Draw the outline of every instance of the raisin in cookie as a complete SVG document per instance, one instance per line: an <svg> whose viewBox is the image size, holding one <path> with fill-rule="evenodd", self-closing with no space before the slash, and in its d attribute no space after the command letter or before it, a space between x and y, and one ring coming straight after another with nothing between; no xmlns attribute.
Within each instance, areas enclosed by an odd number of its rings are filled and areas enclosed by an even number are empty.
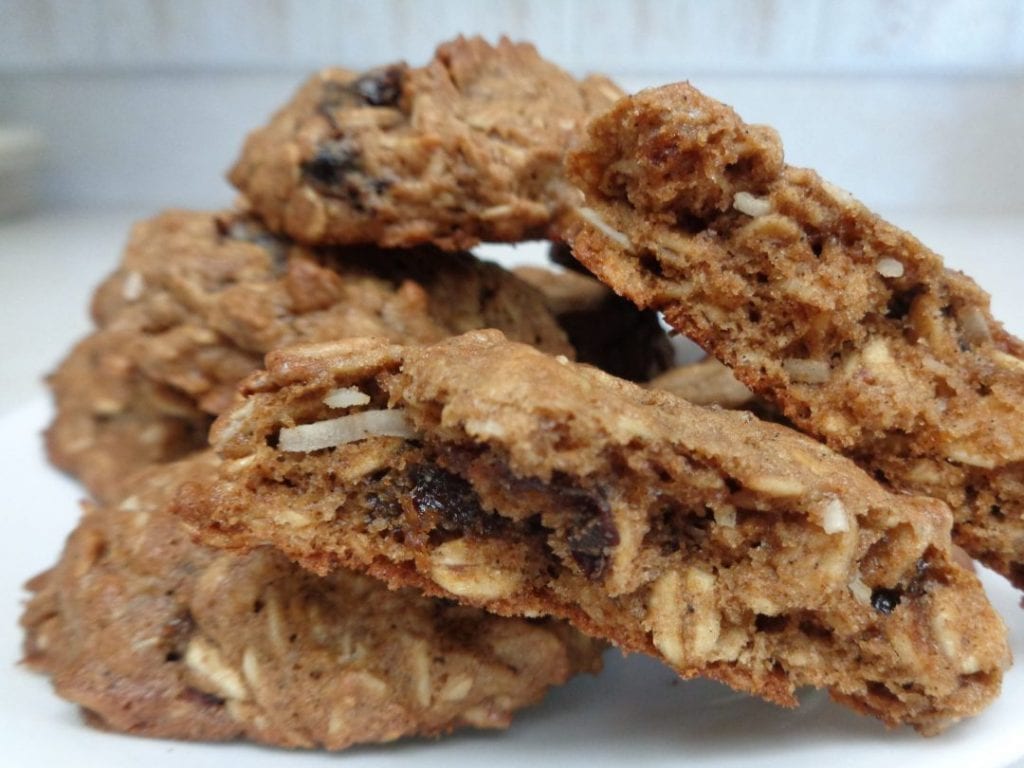
<svg viewBox="0 0 1024 768"><path fill-rule="evenodd" d="M622 100L589 125L584 143L568 157L568 173L587 196L578 231L570 236L575 256L602 280L640 306L662 310L668 322L731 367L742 382L777 407L801 429L827 442L897 490L931 495L946 501L955 512L954 539L969 553L1024 588L1024 345L990 316L988 296L965 275L945 268L940 257L813 172L785 165L778 136L769 127L745 125L732 110L683 83L650 90Z"/></svg>
<svg viewBox="0 0 1024 768"><path fill-rule="evenodd" d="M310 249L273 236L249 214L170 211L135 226L120 268L98 288L92 305L98 331L76 348L51 378L58 414L47 435L50 457L57 465L81 477L100 500L118 495L117 485L135 468L176 457L205 444L205 433L212 418L229 403L238 382L260 366L265 352L289 343L371 335L407 343L428 343L475 328L493 327L554 354L574 354L540 293L509 273L465 253L446 253L427 246L409 250L384 250L369 246Z"/></svg>
<svg viewBox="0 0 1024 768"><path fill-rule="evenodd" d="M460 38L440 46L431 62L420 69L397 64L359 74L330 68L314 76L266 126L250 134L229 178L271 228L308 244L373 242L385 246L406 246L431 242L450 249L468 247L479 241L517 241L547 237L579 195L562 177L561 160L570 139L588 117L610 106L622 93L605 78L593 76L579 81L540 57L533 46L502 40L493 47L480 38Z"/></svg>
<svg viewBox="0 0 1024 768"><path fill-rule="evenodd" d="M421 596L409 590L391 591L374 579L340 570L320 579L267 547L239 555L193 544L188 529L165 509L177 486L185 479L200 480L216 471L217 459L204 453L145 471L128 484L132 494L109 507L88 506L56 566L29 582L34 594L24 613L26 663L50 676L59 695L80 705L91 725L138 735L195 740L247 739L281 746L341 749L355 743L390 741L404 736L441 734L457 727L506 728L515 710L540 700L547 688L599 667L601 646L557 622L502 618Z"/></svg>
<svg viewBox="0 0 1024 768"><path fill-rule="evenodd" d="M399 347L374 339L284 349L268 355L268 371L252 375L241 389L246 398L216 421L210 439L226 460L216 482L184 484L175 511L197 525L208 542L222 546L274 545L310 569L323 573L348 564L399 586L407 585L501 614L566 617L584 632L664 660L684 678L702 674L790 707L798 685L826 687L836 699L891 724L908 723L929 734L982 709L997 693L1009 658L1005 626L988 603L977 577L954 561L951 551L949 510L937 499L891 494L848 460L799 433L738 412L704 408L508 341L495 331L477 331L428 347Z"/></svg>

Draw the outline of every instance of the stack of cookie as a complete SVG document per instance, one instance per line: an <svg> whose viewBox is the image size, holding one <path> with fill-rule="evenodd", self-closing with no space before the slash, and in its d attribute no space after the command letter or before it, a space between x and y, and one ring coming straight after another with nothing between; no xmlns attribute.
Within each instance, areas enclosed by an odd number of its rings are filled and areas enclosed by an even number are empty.
<svg viewBox="0 0 1024 768"><path fill-rule="evenodd" d="M95 293L96 332L77 346L52 379L58 414L46 437L52 461L81 478L94 496L57 566L32 580L25 655L99 726L127 732L192 739L248 738L277 745L335 748L464 726L505 727L514 712L579 671L596 671L604 642L659 658L684 677L703 675L787 706L800 685L818 686L859 711L930 734L981 710L996 694L1009 657L1003 625L951 542L951 529L968 552L1021 579L1023 346L990 319L984 294L918 244L812 174L783 166L778 139L684 85L624 97L606 78L573 79L525 45L460 39L440 47L427 67L321 72L247 142L229 177L244 197L237 209L218 213L169 212L136 227L121 266ZM482 241L514 242L538 238L555 240L558 260L577 259L632 305L584 274L502 270L462 250ZM706 406L631 382L660 374L672 357L654 311L731 367L677 375Z"/></svg>
<svg viewBox="0 0 1024 768"><path fill-rule="evenodd" d="M632 378L644 378L665 368L669 347L654 312L642 313L591 278L549 272L527 276L542 289L461 249L483 238L514 241L548 235L572 206L574 190L561 178L563 147L589 116L621 95L603 77L578 82L525 46L460 39L442 47L426 68L392 66L362 74L329 69L313 78L267 127L251 136L231 176L250 201L222 212L169 211L134 227L120 267L96 290L92 310L98 330L78 344L50 380L58 412L45 437L52 462L81 479L93 497L57 566L29 582L35 594L25 613L27 662L51 676L59 694L81 705L90 721L105 728L147 735L196 739L246 738L277 745L341 749L351 744L442 733L459 726L506 727L514 710L539 700L547 688L581 671L597 671L604 645L555 620L504 618L386 586L347 570L316 577L267 546L241 554L204 547L168 509L180 484L215 476L221 460L206 448L210 423L231 404L237 386L271 350L297 343L368 337L404 344L430 344L473 329L492 328L552 355L578 356ZM643 348L626 354L605 339L643 337ZM331 210L330 230L314 231L310 210Z"/></svg>

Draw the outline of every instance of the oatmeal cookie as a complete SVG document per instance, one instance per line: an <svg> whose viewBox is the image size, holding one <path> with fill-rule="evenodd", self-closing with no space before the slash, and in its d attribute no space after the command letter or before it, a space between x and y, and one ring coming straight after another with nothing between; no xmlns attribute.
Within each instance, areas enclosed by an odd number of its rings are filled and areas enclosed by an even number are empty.
<svg viewBox="0 0 1024 768"><path fill-rule="evenodd" d="M784 165L780 140L770 127L745 125L732 110L683 83L642 92L621 101L589 125L582 145L568 157L568 174L587 195L577 231L570 235L575 256L607 284L642 307L661 310L668 322L732 368L739 380L779 408L793 424L844 453L894 489L939 497L955 511L954 539L972 555L1024 588L1024 345L990 316L988 296L967 276L944 267L941 258L910 235L890 225L812 171Z"/></svg>
<svg viewBox="0 0 1024 768"><path fill-rule="evenodd" d="M57 414L45 434L47 452L53 463L77 476L97 498L115 498L120 487L135 468L176 459L207 446L207 434L214 417L198 408L193 400L174 388L144 375L127 352L137 338L134 332L112 330L93 334L76 345L48 381L56 402Z"/></svg>
<svg viewBox="0 0 1024 768"><path fill-rule="evenodd" d="M669 392L694 404L707 406L716 405L723 408L751 410L756 398L747 387L737 380L730 369L714 358L709 357L697 362L675 367L648 381L647 386Z"/></svg>
<svg viewBox="0 0 1024 768"><path fill-rule="evenodd" d="M107 507L88 506L56 566L29 582L34 594L24 613L26 663L50 676L59 695L81 706L90 725L143 736L197 740L246 739L286 747L341 749L356 743L389 741L409 735L439 735L457 727L506 728L515 710L538 701L549 687L563 682L576 672L598 670L601 646L556 621L501 618L405 590L393 592L371 578L340 570L320 579L267 547L239 555L195 545L183 523L167 511L167 503L182 480L207 478L216 470L216 458L201 453L182 461L145 470L130 483L131 495Z"/></svg>
<svg viewBox="0 0 1024 768"><path fill-rule="evenodd" d="M141 466L177 457L202 445L211 418L229 403L239 380L260 367L265 352L290 343L372 335L406 343L429 343L472 329L492 327L555 354L574 354L540 293L496 265L481 262L468 253L445 253L429 246L408 250L384 250L369 246L310 249L273 236L253 217L243 212L218 213L170 211L135 226L119 269L98 288L92 305L98 331L78 347L51 378L58 414L47 435L50 455L55 464L83 478L99 500L115 497L117 482Z"/></svg>
<svg viewBox="0 0 1024 768"><path fill-rule="evenodd" d="M512 270L514 274L539 290L544 296L548 307L566 333L575 352L577 361L594 365L611 374L633 381L645 381L665 371L674 360L674 349L655 312L638 310L632 302L619 297L594 278L572 271L557 272L542 267L522 266Z"/></svg>
<svg viewBox="0 0 1024 768"><path fill-rule="evenodd" d="M430 64L416 69L401 63L360 73L328 68L314 76L266 126L250 134L229 178L272 229L309 244L371 242L394 248L430 242L449 249L466 248L480 241L516 241L543 238L556 230L561 217L578 202L578 193L563 180L561 162L570 139L588 117L610 106L622 92L605 78L594 76L579 81L540 57L533 46L503 39L494 47L480 38L460 38L440 46Z"/></svg>
<svg viewBox="0 0 1024 768"><path fill-rule="evenodd" d="M174 508L216 546L246 547L271 543L311 570L325 574L342 565L361 569L396 586L410 586L500 614L567 618L586 633L662 659L683 677L703 675L792 707L797 686L826 687L836 699L891 724L908 723L929 734L982 709L997 693L1009 655L1004 628L974 575L955 562L951 551L949 510L939 500L890 493L848 460L798 433L739 412L703 408L505 340L497 331L477 331L428 347L398 347L377 339L290 348L268 354L268 368L243 383L244 399L215 422L210 440L226 461L215 483L185 483Z"/></svg>

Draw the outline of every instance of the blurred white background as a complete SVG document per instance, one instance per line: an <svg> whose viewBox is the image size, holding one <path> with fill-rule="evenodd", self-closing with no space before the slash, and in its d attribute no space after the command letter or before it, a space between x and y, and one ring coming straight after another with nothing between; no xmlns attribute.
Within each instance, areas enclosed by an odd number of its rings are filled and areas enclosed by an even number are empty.
<svg viewBox="0 0 1024 768"><path fill-rule="evenodd" d="M263 123L310 73L328 64L362 69L403 58L415 66L427 62L437 44L460 33L534 41L542 54L577 74L605 71L629 90L686 78L735 108L748 120L774 124L782 135L790 163L812 166L918 236L994 291L995 309L1017 333L1024 332L1024 316L1016 320L1017 288L1024 283L1024 215L1024 0L433 0L0 0L0 125L31 126L45 141L35 216L0 223L0 326L6 353L0 372L0 412L41 394L40 377L64 355L71 340L89 331L87 306L94 284L117 263L130 222L166 207L218 208L230 205L235 195L223 179L247 131ZM5 171L0 127L0 196L16 193L14 175ZM30 146L21 162L30 164L35 155ZM502 257L499 249L487 248L487 257Z"/></svg>
<svg viewBox="0 0 1024 768"><path fill-rule="evenodd" d="M686 78L735 107L749 120L769 122L781 130L791 162L813 166L881 209L1003 214L1024 210L1024 76L1024 1L1008 0L512 0L506 2L385 0L0 0L0 122L30 124L43 132L48 149L41 194L48 205L223 205L232 197L222 178L247 130L262 122L308 73L330 63L361 69L397 59L423 64L436 44L461 32L532 40L544 55L576 73L598 70L614 76L628 89Z"/></svg>

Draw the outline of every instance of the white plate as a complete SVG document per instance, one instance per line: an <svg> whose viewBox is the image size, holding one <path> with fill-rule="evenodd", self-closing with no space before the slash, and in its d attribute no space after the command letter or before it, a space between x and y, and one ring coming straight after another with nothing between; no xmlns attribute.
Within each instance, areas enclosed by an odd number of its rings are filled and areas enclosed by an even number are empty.
<svg viewBox="0 0 1024 768"><path fill-rule="evenodd" d="M1015 666L1007 675L1002 696L983 715L938 737L925 739L906 729L888 733L880 724L835 705L821 692L807 692L798 711L782 710L706 681L680 682L669 670L646 658L608 653L605 670L599 677L583 677L551 692L542 706L523 713L505 733L464 732L437 742L410 739L391 746L357 748L341 757L324 753L287 752L245 744L207 745L131 738L94 731L82 724L75 707L55 697L46 679L19 666L21 634L16 625L23 598L19 585L55 560L64 537L76 522L79 488L45 464L38 434L49 419L49 405L42 399L1 418L0 486L6 498L0 533L3 549L0 559L0 604L5 615L0 620L0 688L2 692L0 766L138 766L172 768L339 765L342 758L346 767L409 764L455 768L485 764L490 768L527 764L598 767L628 764L725 767L776 764L788 768L881 765L975 768L1010 765L1024 757L1024 731L1019 722L1024 706L1024 669ZM1024 616L1017 593L997 576L983 574L992 601L1008 622L1015 657L1024 659Z"/></svg>

